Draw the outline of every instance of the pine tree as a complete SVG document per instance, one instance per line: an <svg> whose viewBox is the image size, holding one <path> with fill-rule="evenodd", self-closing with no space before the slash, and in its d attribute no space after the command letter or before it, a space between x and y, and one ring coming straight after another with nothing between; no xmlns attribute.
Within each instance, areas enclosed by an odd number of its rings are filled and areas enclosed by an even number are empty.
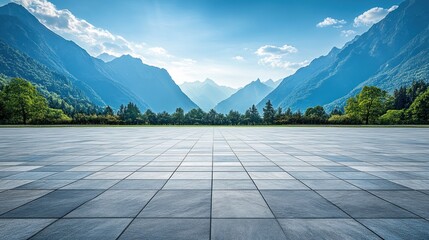
<svg viewBox="0 0 429 240"><path fill-rule="evenodd" d="M263 109L263 119L265 124L269 124L270 125L274 123L275 115L275 111L272 104L270 100L269 99L266 103L265 107Z"/></svg>

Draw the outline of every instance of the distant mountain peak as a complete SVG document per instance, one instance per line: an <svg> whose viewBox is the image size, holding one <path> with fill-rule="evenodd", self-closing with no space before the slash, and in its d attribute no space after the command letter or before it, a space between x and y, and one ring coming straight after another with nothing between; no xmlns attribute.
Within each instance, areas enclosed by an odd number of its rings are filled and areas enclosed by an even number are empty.
<svg viewBox="0 0 429 240"><path fill-rule="evenodd" d="M239 90L228 98L216 105L215 110L221 113L227 113L231 110L236 110L243 113L253 104L259 103L265 96L271 92L273 88L261 82L259 78L256 80L251 82Z"/></svg>
<svg viewBox="0 0 429 240"><path fill-rule="evenodd" d="M142 60L139 58L134 57L128 54L126 54L112 60L112 62L120 62L130 64L143 64Z"/></svg>
<svg viewBox="0 0 429 240"><path fill-rule="evenodd" d="M117 58L116 57L116 56L111 55L107 53L103 53L99 55L98 54L97 58L103 60L105 62L109 62Z"/></svg>
<svg viewBox="0 0 429 240"><path fill-rule="evenodd" d="M207 78L202 82L204 83L212 85L218 85L215 81L209 78Z"/></svg>

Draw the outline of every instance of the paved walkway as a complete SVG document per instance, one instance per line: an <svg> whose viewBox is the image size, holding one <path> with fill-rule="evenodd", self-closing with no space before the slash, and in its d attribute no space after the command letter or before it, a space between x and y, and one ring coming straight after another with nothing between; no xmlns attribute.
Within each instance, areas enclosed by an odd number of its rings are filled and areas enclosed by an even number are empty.
<svg viewBox="0 0 429 240"><path fill-rule="evenodd" d="M115 128L42 128L0 129L0 239L154 239L408 239L429 239L429 129L371 128L237 128L229 127L221 128L199 127Z"/></svg>

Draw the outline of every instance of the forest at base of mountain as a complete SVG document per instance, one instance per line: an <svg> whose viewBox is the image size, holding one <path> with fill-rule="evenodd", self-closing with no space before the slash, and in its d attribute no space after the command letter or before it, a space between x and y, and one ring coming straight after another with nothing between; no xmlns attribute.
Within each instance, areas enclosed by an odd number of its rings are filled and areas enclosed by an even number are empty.
<svg viewBox="0 0 429 240"><path fill-rule="evenodd" d="M121 105L119 111L115 113L111 107L96 110L92 113L76 113L67 116L61 109L55 109L48 106L48 100L30 82L20 78L6 78L0 75L0 123L5 124L109 124L116 125L120 124L147 125L275 125L298 124L333 124L338 125L385 124L429 124L429 84L423 81L415 82L410 87L402 87L395 90L392 96L385 91L373 86L365 86L357 96L348 99L344 110L336 108L328 114L322 106L309 107L304 113L292 112L290 108L285 111L280 108L275 109L270 101L267 101L261 115L254 104L244 114L231 110L228 114L218 113L212 109L206 113L198 107L186 112L181 108L177 108L175 112L171 114L165 111L159 113L155 113L149 109L142 113L136 104L131 102L126 105Z"/></svg>

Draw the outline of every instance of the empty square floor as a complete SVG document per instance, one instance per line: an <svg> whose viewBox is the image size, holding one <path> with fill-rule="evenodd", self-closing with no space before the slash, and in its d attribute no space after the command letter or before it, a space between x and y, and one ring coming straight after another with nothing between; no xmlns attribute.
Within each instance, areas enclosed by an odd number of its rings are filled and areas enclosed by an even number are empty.
<svg viewBox="0 0 429 240"><path fill-rule="evenodd" d="M73 127L62 128L51 127L47 128L0 128L0 239L244 239L429 239L429 128L422 128L244 127Z"/></svg>

